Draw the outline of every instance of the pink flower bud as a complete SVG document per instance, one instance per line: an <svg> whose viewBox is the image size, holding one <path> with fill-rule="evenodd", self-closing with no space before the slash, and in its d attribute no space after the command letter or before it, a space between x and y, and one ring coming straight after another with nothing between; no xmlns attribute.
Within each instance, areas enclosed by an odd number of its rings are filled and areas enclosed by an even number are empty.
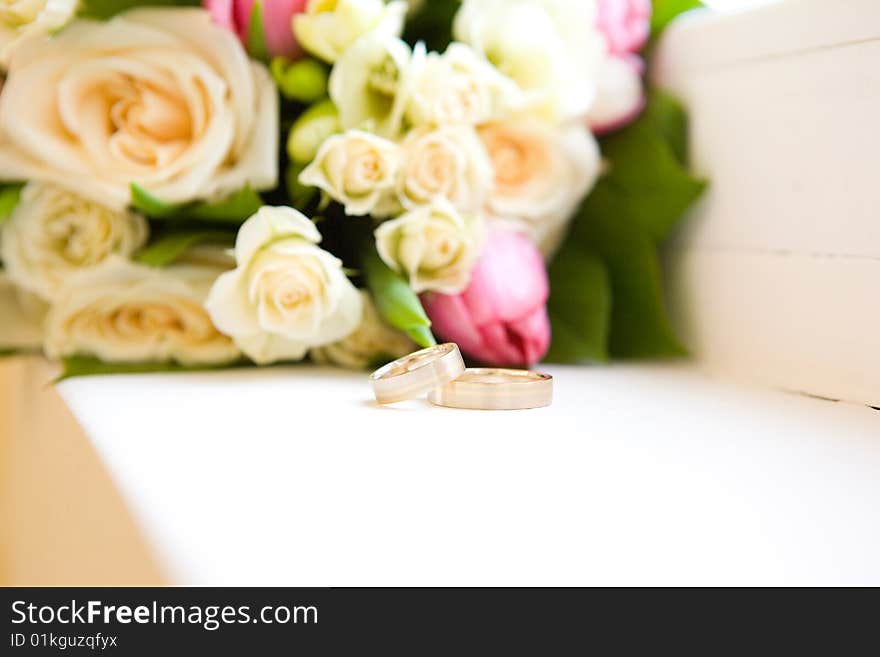
<svg viewBox="0 0 880 657"><path fill-rule="evenodd" d="M289 59L296 59L302 54L293 33L292 22L293 16L304 11L308 0L259 0L262 12L264 37L270 56L283 56ZM253 10L257 0L203 0L204 6L210 13L215 23L235 33L246 46Z"/></svg>
<svg viewBox="0 0 880 657"><path fill-rule="evenodd" d="M644 70L644 64L638 55L627 55L620 57L608 57L599 72L597 83L597 93L594 102L587 115L587 123L593 133L601 135L616 131L634 121L641 113L645 106L646 99L641 76Z"/></svg>
<svg viewBox="0 0 880 657"><path fill-rule="evenodd" d="M651 0L599 0L598 7L598 29L604 35L609 46L610 53L614 55L622 55L638 52L645 44L650 33L650 23L652 7Z"/></svg>
<svg viewBox="0 0 880 657"><path fill-rule="evenodd" d="M539 251L524 235L495 227L490 234L483 253L473 272L471 282L463 293L456 295L430 293L423 296L423 304L432 322L435 333L444 340L456 342L465 354L488 365L505 366L531 365L541 360L549 348L551 333L546 304L549 294L549 283L543 259Z"/></svg>

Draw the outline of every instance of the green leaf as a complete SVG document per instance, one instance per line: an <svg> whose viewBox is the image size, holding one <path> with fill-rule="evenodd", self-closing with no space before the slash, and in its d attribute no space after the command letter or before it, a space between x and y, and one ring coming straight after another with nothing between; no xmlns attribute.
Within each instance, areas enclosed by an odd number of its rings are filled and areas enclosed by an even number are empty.
<svg viewBox="0 0 880 657"><path fill-rule="evenodd" d="M212 203L203 202L192 204L178 205L167 203L158 199L137 183L131 183L132 207L153 219L193 219L217 222L239 224L257 212L263 204L260 195L247 186L226 198Z"/></svg>
<svg viewBox="0 0 880 657"><path fill-rule="evenodd" d="M138 262L153 267L165 267L178 260L187 250L196 245L207 242L230 244L234 242L235 235L229 232L217 231L184 231L165 234L140 251L135 257Z"/></svg>
<svg viewBox="0 0 880 657"><path fill-rule="evenodd" d="M254 58L268 63L270 57L269 50L266 42L263 15L262 4L262 0L256 0L253 5L250 18L246 40L248 53Z"/></svg>
<svg viewBox="0 0 880 657"><path fill-rule="evenodd" d="M9 185L0 187L0 225L2 225L11 215L19 203L21 192L23 185Z"/></svg>
<svg viewBox="0 0 880 657"><path fill-rule="evenodd" d="M566 363L603 362L608 361L608 343L611 324L611 290L608 272L602 261L593 254L585 251L573 241L569 241L558 254L549 270L552 294L548 309L551 321L553 338L550 351L547 357L548 362Z"/></svg>
<svg viewBox="0 0 880 657"><path fill-rule="evenodd" d="M583 258L592 253L604 266L611 292L609 352L612 357L635 358L684 355L684 351L671 326L666 312L658 250L705 188L706 183L692 176L683 165L686 148L686 117L680 105L666 94L654 92L642 117L629 127L602 140L603 154L609 163L608 171L585 201L573 223L571 232L560 256L561 262L550 270L556 287L552 292L550 305L554 326L554 354L563 359L580 356L588 341L594 348L601 336L601 324L586 326L576 324L575 319L584 318L578 305L587 303L566 280L579 275L590 289L602 286L599 272L577 274L576 266L566 261L568 249L581 248ZM566 310L569 304L575 305L575 310Z"/></svg>
<svg viewBox="0 0 880 657"><path fill-rule="evenodd" d="M172 217L180 212L181 206L167 203L160 200L155 197L148 191L137 183L130 183L131 201L131 206L145 215L149 217L159 219Z"/></svg>
<svg viewBox="0 0 880 657"><path fill-rule="evenodd" d="M667 144L681 165L687 165L688 143L688 118L684 108L677 98L663 90L655 88L650 90L646 107L641 120L655 130Z"/></svg>
<svg viewBox="0 0 880 657"><path fill-rule="evenodd" d="M122 12L135 7L144 6L197 6L201 4L200 0L81 0L79 15L89 18L102 19L106 20Z"/></svg>
<svg viewBox="0 0 880 657"><path fill-rule="evenodd" d="M673 19L686 11L704 6L700 0L653 0L653 4L651 24L652 35L659 35Z"/></svg>
<svg viewBox="0 0 880 657"><path fill-rule="evenodd" d="M677 132L674 106L667 103L662 111L662 122L652 109L628 128L603 140L603 154L609 162L609 173L599 184L587 204L599 205L598 211L614 214L619 221L647 233L659 244L667 238L687 210L703 193L707 183L692 176L684 167L673 147L683 148L684 137Z"/></svg>
<svg viewBox="0 0 880 657"><path fill-rule="evenodd" d="M225 365L207 366L184 366L173 362L161 363L150 362L134 363L108 363L91 356L75 356L62 359L62 372L55 381L57 383L72 378L89 376L156 373L166 373L212 371L235 368L245 366L247 363L241 362Z"/></svg>
<svg viewBox="0 0 880 657"><path fill-rule="evenodd" d="M436 345L437 343L429 327L419 326L404 331L409 338L419 346L426 348ZM389 360L396 360L393 358L389 359L386 359L386 363Z"/></svg>
<svg viewBox="0 0 880 657"><path fill-rule="evenodd" d="M25 355L42 355L42 348L35 346L33 347L0 347L0 359L12 358L13 357Z"/></svg>
<svg viewBox="0 0 880 657"><path fill-rule="evenodd" d="M248 186L242 189L226 198L214 203L200 203L185 212L186 217L195 219L239 224L256 213L264 205L261 196Z"/></svg>
<svg viewBox="0 0 880 657"><path fill-rule="evenodd" d="M431 323L418 297L405 279L386 265L371 246L364 256L363 263L363 271L370 291L381 315L393 327L404 332L419 345L423 347L435 346L436 341L430 331Z"/></svg>
<svg viewBox="0 0 880 657"><path fill-rule="evenodd" d="M642 228L624 213L616 211L628 200L621 200L617 191L604 180L594 190L576 221L570 239L584 248L591 249L600 257L607 268L611 283L612 297L610 352L613 357L626 358L646 358L684 355L684 351L669 323L664 301L661 273L656 243Z"/></svg>

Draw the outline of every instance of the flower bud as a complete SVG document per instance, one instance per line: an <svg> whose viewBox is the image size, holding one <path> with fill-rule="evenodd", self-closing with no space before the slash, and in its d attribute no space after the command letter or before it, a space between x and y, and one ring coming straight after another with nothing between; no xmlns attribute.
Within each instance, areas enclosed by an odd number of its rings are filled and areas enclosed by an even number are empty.
<svg viewBox="0 0 880 657"><path fill-rule="evenodd" d="M253 56L258 58L280 56L295 59L301 56L302 52L293 33L293 17L305 10L307 0L204 0L203 5L210 13L215 23L235 33Z"/></svg>
<svg viewBox="0 0 880 657"><path fill-rule="evenodd" d="M270 68L272 76L285 98L307 104L314 103L325 97L327 93L328 72L322 64L312 59L303 59L293 62L284 57L276 57L272 60Z"/></svg>
<svg viewBox="0 0 880 657"><path fill-rule="evenodd" d="M307 164L313 161L323 143L331 136L341 130L337 109L331 101L324 101L312 106L296 121L290 131L287 143L287 152L291 160L299 164Z"/></svg>
<svg viewBox="0 0 880 657"><path fill-rule="evenodd" d="M551 333L546 304L549 294L549 283L542 255L525 236L515 232L494 228L490 233L485 249L472 274L470 284L460 295L423 294L422 301L433 324L434 332L443 339L457 343L463 353L488 365L501 366L530 366L542 359L549 348Z"/></svg>

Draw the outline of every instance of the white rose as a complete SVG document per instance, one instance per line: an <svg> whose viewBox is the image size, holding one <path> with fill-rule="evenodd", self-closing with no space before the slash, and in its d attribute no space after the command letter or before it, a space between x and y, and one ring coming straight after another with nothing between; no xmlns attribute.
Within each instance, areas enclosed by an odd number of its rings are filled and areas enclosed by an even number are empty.
<svg viewBox="0 0 880 657"><path fill-rule="evenodd" d="M409 46L398 38L373 33L361 39L341 57L332 70L329 81L329 94L339 113L339 119L344 129L361 129L370 131L389 138L396 138L400 133L409 94L411 75L412 54Z"/></svg>
<svg viewBox="0 0 880 657"><path fill-rule="evenodd" d="M490 214L500 218L517 221L541 248L546 256L557 248L574 211L594 184L601 170L601 159L597 143L585 127L576 125L560 130L541 121L527 120L495 123L482 127L479 133L493 163L495 172L495 186L488 203Z"/></svg>
<svg viewBox="0 0 880 657"><path fill-rule="evenodd" d="M15 49L26 41L35 37L44 37L65 25L72 17L77 7L78 0L3 0L0 4L0 67L8 66Z"/></svg>
<svg viewBox="0 0 880 657"><path fill-rule="evenodd" d="M116 255L128 257L144 245L148 234L147 222L139 215L123 210L111 209L81 197L60 187L41 183L30 183L23 189L19 203L7 222L0 228L0 252L10 277L20 286L48 300L53 299L70 276L80 270L98 266L110 257Z"/></svg>
<svg viewBox="0 0 880 657"><path fill-rule="evenodd" d="M431 203L440 199L448 199L460 212L473 213L480 211L494 183L494 169L486 151L475 130L468 126L452 126L437 129L425 128L412 131L402 145L404 162L398 182L398 197L402 205L408 209Z"/></svg>
<svg viewBox="0 0 880 657"><path fill-rule="evenodd" d="M441 125L452 123L481 124L500 117L523 103L522 95L515 83L501 73L484 58L467 45L460 43L452 43L443 55L433 52L427 53L423 44L418 44L413 57L410 92L407 102L407 119L414 125Z"/></svg>
<svg viewBox="0 0 880 657"><path fill-rule="evenodd" d="M26 292L16 286L6 273L0 270L0 328L0 352L7 350L36 350L41 348L43 339L43 321L48 308L47 304L34 295Z"/></svg>
<svg viewBox="0 0 880 657"><path fill-rule="evenodd" d="M377 249L381 258L389 267L408 276L410 285L416 293L432 291L448 294L457 294L464 290L470 281L472 271L480 255L485 238L485 227L480 215L463 216L447 201L439 201L427 206L422 206L396 219L381 224L375 231Z"/></svg>
<svg viewBox="0 0 880 657"><path fill-rule="evenodd" d="M121 208L130 201L130 184L136 181L162 200L175 203L225 195L249 184L257 190L276 186L279 130L277 92L265 68L249 60L235 35L213 24L208 14L201 9L165 8L131 10L107 22L75 21L56 37L37 46L23 46L17 52L0 99L0 180L33 179L61 184L106 205Z"/></svg>
<svg viewBox="0 0 880 657"><path fill-rule="evenodd" d="M346 213L352 216L368 215L382 209L383 201L394 188L400 167L400 147L394 143L372 134L360 131L349 131L343 134L330 137L322 145L315 159L300 175L299 179L302 184L320 188L332 198L345 206Z"/></svg>
<svg viewBox="0 0 880 657"><path fill-rule="evenodd" d="M382 362L395 360L416 350L417 346L405 335L386 324L380 315L368 293L361 291L363 303L363 312L360 324L356 330L344 339L326 346L312 349L310 355L317 364L335 365L351 369L362 370Z"/></svg>
<svg viewBox="0 0 880 657"><path fill-rule="evenodd" d="M536 109L553 118L562 120L585 116L594 99L597 73L608 49L604 38L596 29L597 9L595 0L465 0L454 21L454 32L456 39L470 45L478 52L486 56L500 71L514 80L526 93L527 98Z"/></svg>
<svg viewBox="0 0 880 657"><path fill-rule="evenodd" d="M327 345L342 339L356 329L361 320L362 302L359 293L346 276L338 258L316 246L322 238L314 224L296 210L284 207L264 207L240 228L235 249L237 268L221 276L212 289L206 305L215 323L221 331L233 338L244 353L258 364L302 359L310 348Z"/></svg>
<svg viewBox="0 0 880 657"><path fill-rule="evenodd" d="M72 276L52 306L46 321L45 352L51 359L75 355L93 355L107 362L175 362L189 366L226 364L240 359L240 352L231 340L216 329L203 305L207 292L222 270L213 266L177 264L164 269L156 269L131 263L120 258L113 258L100 267L84 271Z"/></svg>
<svg viewBox="0 0 880 657"><path fill-rule="evenodd" d="M298 42L310 53L330 63L334 63L361 37L371 32L377 32L390 36L400 36L408 6L404 0L396 0L386 5L384 0L309 0L305 12L294 16L293 26Z"/></svg>

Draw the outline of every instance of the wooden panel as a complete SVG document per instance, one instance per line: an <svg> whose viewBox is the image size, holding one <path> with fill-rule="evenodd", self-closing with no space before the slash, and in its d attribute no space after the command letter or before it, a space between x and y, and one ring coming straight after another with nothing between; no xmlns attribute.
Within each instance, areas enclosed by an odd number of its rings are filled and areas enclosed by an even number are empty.
<svg viewBox="0 0 880 657"><path fill-rule="evenodd" d="M831 399L880 405L880 305L877 301L877 283L880 279L880 261L797 256L783 257L753 253L696 250L671 254L669 270L674 312L684 339L713 372Z"/></svg>
<svg viewBox="0 0 880 657"><path fill-rule="evenodd" d="M680 238L692 245L702 246L880 258L880 187L877 183L880 166L880 67L880 40L758 61L697 75L671 70L664 81L687 102L691 116L693 167L712 182L702 208ZM876 18L880 24L880 2Z"/></svg>
<svg viewBox="0 0 880 657"><path fill-rule="evenodd" d="M52 377L51 366L40 358L0 358L0 585L146 585L162 583L162 578L138 531L92 446L50 383Z"/></svg>
<svg viewBox="0 0 880 657"><path fill-rule="evenodd" d="M672 28L659 49L655 79L684 99L691 116L691 156L694 167L710 181L710 190L674 242L671 261L674 268L671 295L675 313L693 352L718 373L836 399L880 405L880 307L877 284L880 279L880 66L880 2L860 0L838 3L804 0L730 16L694 15Z"/></svg>

